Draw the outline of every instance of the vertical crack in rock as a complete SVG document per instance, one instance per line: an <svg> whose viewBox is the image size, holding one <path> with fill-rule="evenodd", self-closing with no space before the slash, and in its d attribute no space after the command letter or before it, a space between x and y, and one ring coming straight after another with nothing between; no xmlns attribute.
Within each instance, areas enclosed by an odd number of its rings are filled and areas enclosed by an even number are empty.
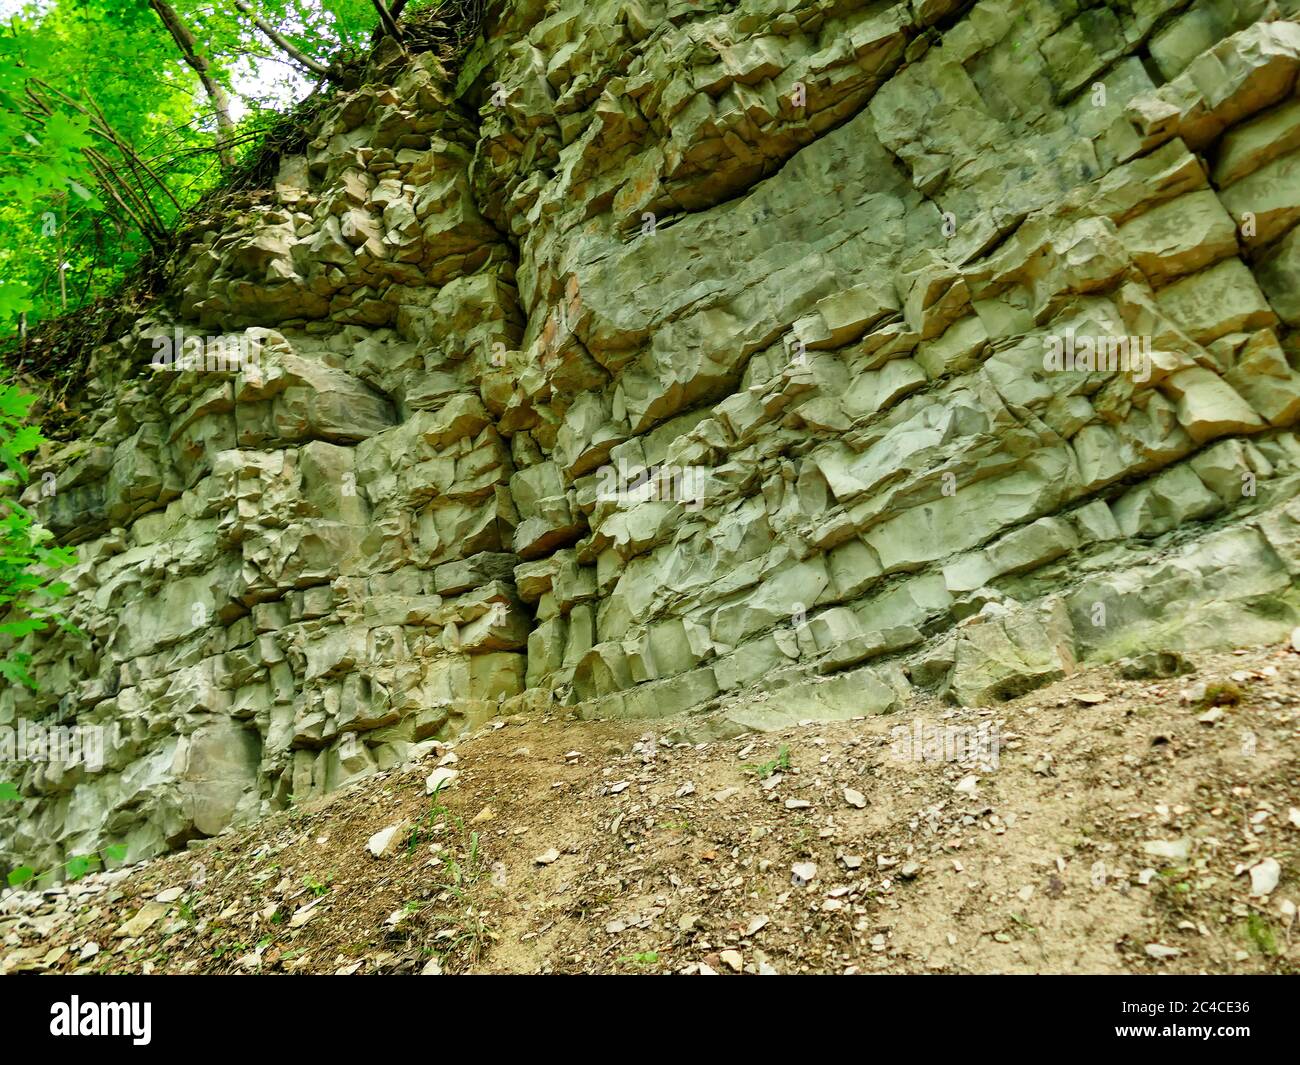
<svg viewBox="0 0 1300 1065"><path fill-rule="evenodd" d="M133 860L340 787L497 715L569 707L583 715L673 719L677 736L697 737L899 709L918 688L980 706L1131 652L1273 641L1300 621L1300 372L1299 1L1167 2L1068 10L1047 0L773 5L760 0L720 11L611 0L505 2L454 78L432 57L377 53L366 83L318 116L305 153L283 159L276 182L201 223L157 306L91 362L82 435L42 463L30 501L62 541L79 545L71 614L88 638L43 634L24 641L42 689L0 692L0 724L107 730L103 762L47 756L2 767L32 801L4 812L0 862L42 866L124 842Z"/></svg>

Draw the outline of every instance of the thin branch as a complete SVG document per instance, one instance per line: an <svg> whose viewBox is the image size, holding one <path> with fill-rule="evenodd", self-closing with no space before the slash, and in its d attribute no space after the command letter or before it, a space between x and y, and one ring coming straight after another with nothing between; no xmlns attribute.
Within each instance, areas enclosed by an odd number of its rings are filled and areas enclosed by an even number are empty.
<svg viewBox="0 0 1300 1065"><path fill-rule="evenodd" d="M142 233L152 246L157 246L158 243L151 232L149 223L140 217L122 198L118 193L108 175L102 172L101 164L91 157L90 161L107 193L117 204L126 215L132 219L138 229Z"/></svg>
<svg viewBox="0 0 1300 1065"><path fill-rule="evenodd" d="M101 153L88 149L85 154L99 176L102 189L125 208L129 204L133 207L129 215L136 223L144 237L152 244L157 245L165 235L166 227L151 200L130 185L106 156Z"/></svg>
<svg viewBox="0 0 1300 1065"><path fill-rule="evenodd" d="M148 228L144 234L153 243L166 234L166 225L153 202L146 194L134 188L122 175L116 166L103 154L93 149L86 149L85 153L92 162L97 162L113 176L120 191L132 200L148 222Z"/></svg>
<svg viewBox="0 0 1300 1065"><path fill-rule="evenodd" d="M335 81L339 80L338 73L328 66L302 52L291 43L271 25L255 13L248 0L232 0L235 7L251 19L254 24L267 38L294 61L321 77Z"/></svg>
<svg viewBox="0 0 1300 1065"><path fill-rule="evenodd" d="M397 21L406 5L407 0L394 0L389 12L394 23ZM382 23L376 26L372 32L371 37L372 44L377 42L385 31L386 26Z"/></svg>
<svg viewBox="0 0 1300 1065"><path fill-rule="evenodd" d="M385 5L383 0L372 0L385 31L400 43L404 41L404 36L396 21L394 16Z"/></svg>
<svg viewBox="0 0 1300 1065"><path fill-rule="evenodd" d="M82 152L90 163L100 181L104 191L123 209L147 238L151 240L148 223L127 206L114 186L121 184L120 179L99 153L86 147ZM24 116L43 126L45 118L53 114L53 110L46 101L42 100L29 83L25 88L25 94L37 105L38 111L22 110Z"/></svg>
<svg viewBox="0 0 1300 1065"><path fill-rule="evenodd" d="M140 169L161 189L179 212L181 204L163 179L139 154L134 147L120 137L110 124L105 113L87 90L85 96L98 116L102 129L107 137L124 157L133 170ZM144 180L137 174L137 180L143 188Z"/></svg>
<svg viewBox="0 0 1300 1065"><path fill-rule="evenodd" d="M91 119L90 132L113 145L126 161L141 187L145 189L145 183L136 170L143 169L149 177L167 196L179 211L181 205L163 179L133 147L118 134L109 121L106 114L89 93L83 89L91 108L83 105L62 91L40 79L32 79L32 83L57 96L66 104ZM32 98L38 99L29 86L27 91ZM45 104L47 114L52 110Z"/></svg>
<svg viewBox="0 0 1300 1065"><path fill-rule="evenodd" d="M104 187L125 208L121 197L115 194L119 191L133 202L144 217L134 211L129 214L135 220L150 243L155 244L165 235L166 225L146 190L134 188L108 158L94 148L86 147L81 151L93 165L102 182L109 179L104 175L111 175L111 184ZM49 88L36 78L25 87L26 94L39 108L39 112L23 111L26 116L43 125L43 118L53 114L53 109L36 91L33 84ZM72 106L92 118L91 130L126 154L114 138L104 131L94 128L94 117L84 108L54 88L55 93L66 100ZM132 175L139 183L140 177L132 169ZM126 162L131 165L129 156Z"/></svg>

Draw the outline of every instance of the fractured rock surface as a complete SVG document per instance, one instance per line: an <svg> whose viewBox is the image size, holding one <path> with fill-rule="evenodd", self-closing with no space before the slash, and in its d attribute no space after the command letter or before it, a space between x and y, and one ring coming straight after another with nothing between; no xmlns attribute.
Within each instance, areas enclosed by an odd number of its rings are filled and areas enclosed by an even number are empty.
<svg viewBox="0 0 1300 1065"><path fill-rule="evenodd" d="M432 57L376 53L366 87L337 98L270 188L209 225L181 255L167 296L91 366L86 434L39 465L30 498L51 530L80 549L70 616L86 634L28 637L41 690L0 692L0 719L114 728L103 768L49 761L0 767L30 801L6 811L0 862L45 866L119 842L140 858L404 762L419 743L556 701L589 716L655 717L691 711L700 735L896 710L918 687L973 706L1010 698L1071 673L1080 661L1276 641L1300 622L1300 226L1300 1L1153 0L1081 10L1044 0L884 3L747 0L725 11L687 4L509 0L453 76ZM239 339L240 368L152 364L176 336Z"/></svg>

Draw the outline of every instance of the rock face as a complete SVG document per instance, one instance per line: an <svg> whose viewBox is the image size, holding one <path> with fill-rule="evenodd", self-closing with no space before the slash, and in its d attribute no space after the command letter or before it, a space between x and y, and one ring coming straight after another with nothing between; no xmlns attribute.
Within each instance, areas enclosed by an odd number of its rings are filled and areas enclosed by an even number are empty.
<svg viewBox="0 0 1300 1065"><path fill-rule="evenodd" d="M723 11L692 4L506 0L454 77L429 55L376 54L365 88L339 97L318 119L304 154L284 159L275 186L209 226L180 256L167 297L92 365L87 435L38 466L29 498L58 537L81 546L70 615L86 634L26 638L41 690L0 693L0 722L113 727L103 766L32 760L0 767L30 801L6 808L0 862L44 866L118 842L137 859L405 761L414 745L501 715L564 704L585 715L656 717L688 711L696 735L894 710L919 686L975 705L1012 697L1070 672L1080 660L1278 640L1300 622L1300 331L1300 0L1150 0L1084 8L1047 0L916 0L899 4L749 0ZM218 339L241 356L235 369L158 357L187 337Z"/></svg>

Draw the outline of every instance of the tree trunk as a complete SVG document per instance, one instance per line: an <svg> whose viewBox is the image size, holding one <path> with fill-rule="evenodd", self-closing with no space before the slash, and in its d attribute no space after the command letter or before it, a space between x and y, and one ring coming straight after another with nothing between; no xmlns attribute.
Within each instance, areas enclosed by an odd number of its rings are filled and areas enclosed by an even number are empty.
<svg viewBox="0 0 1300 1065"><path fill-rule="evenodd" d="M225 91L213 75L211 65L205 57L198 52L195 39L189 29L165 0L149 0L150 6L158 15L180 50L185 60L197 73L215 111L218 130L218 154L223 166L230 167L233 163L233 156L229 143L234 131L234 124L230 116L229 100Z"/></svg>

